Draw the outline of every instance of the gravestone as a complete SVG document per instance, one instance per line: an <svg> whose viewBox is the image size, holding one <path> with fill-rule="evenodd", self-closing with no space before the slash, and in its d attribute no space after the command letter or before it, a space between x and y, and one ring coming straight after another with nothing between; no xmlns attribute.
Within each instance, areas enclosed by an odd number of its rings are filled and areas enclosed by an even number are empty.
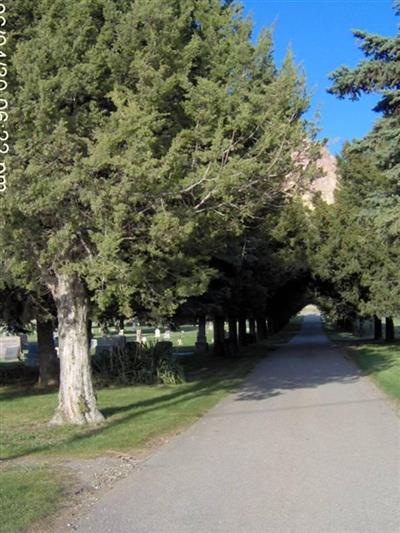
<svg viewBox="0 0 400 533"><path fill-rule="evenodd" d="M28 338L27 334L20 334L19 336L21 340L21 350L28 349L29 344L28 342Z"/></svg>
<svg viewBox="0 0 400 533"><path fill-rule="evenodd" d="M2 336L0 339L0 360L5 362L10 361L16 361L20 359L21 353L21 340L19 336Z"/></svg>
<svg viewBox="0 0 400 533"><path fill-rule="evenodd" d="M95 347L95 356L99 356L105 354L110 354L114 349L119 348L124 348L126 344L126 336L104 336L97 339L97 343Z"/></svg>
<svg viewBox="0 0 400 533"><path fill-rule="evenodd" d="M29 343L28 349L28 353L25 361L25 365L33 368L38 366L39 364L39 355L38 344L36 343Z"/></svg>
<svg viewBox="0 0 400 533"><path fill-rule="evenodd" d="M171 336L171 334L170 330L166 330L164 334L163 335L163 339L167 341L170 340Z"/></svg>
<svg viewBox="0 0 400 533"><path fill-rule="evenodd" d="M159 339L161 336L161 332L159 328L156 328L154 334L156 339Z"/></svg>

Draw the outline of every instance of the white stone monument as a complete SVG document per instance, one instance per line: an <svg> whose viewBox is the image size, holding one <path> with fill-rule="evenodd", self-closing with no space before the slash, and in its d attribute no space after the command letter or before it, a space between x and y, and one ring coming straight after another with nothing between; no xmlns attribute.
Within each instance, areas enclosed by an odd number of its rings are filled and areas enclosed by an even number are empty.
<svg viewBox="0 0 400 533"><path fill-rule="evenodd" d="M2 336L0 339L0 360L5 362L10 361L16 361L20 359L21 353L21 338L18 336Z"/></svg>

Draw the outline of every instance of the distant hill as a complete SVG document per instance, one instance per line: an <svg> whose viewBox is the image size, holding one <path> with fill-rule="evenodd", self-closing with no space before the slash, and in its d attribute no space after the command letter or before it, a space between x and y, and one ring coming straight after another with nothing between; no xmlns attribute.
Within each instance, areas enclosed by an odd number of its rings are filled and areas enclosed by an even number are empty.
<svg viewBox="0 0 400 533"><path fill-rule="evenodd" d="M303 199L307 204L311 204L311 200L315 193L320 192L323 198L328 204L332 204L334 201L334 194L337 184L337 164L336 159L325 146L321 150L321 156L317 164L319 171L319 173L312 183L310 190L303 194Z"/></svg>

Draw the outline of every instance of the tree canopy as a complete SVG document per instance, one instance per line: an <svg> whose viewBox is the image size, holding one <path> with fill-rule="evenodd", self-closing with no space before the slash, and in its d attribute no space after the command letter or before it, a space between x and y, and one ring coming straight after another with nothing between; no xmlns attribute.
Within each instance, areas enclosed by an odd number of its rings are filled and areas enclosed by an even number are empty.
<svg viewBox="0 0 400 533"><path fill-rule="evenodd" d="M60 345L60 403L53 422L101 422L91 382L88 349L87 322L93 305L102 310L115 304L120 314L131 317L139 308L155 316L169 316L189 297L203 294L217 271L211 258L228 253L227 238L242 241L252 224L265 212L285 205L301 185L308 170L295 155L301 153L312 162L312 143L306 143L307 128L302 116L308 105L303 79L289 54L281 70L273 64L271 34L265 31L255 46L251 40L251 24L236 3L213 0L120 1L110 0L34 1L16 0L10 27L8 50L10 58L10 130L15 143L6 161L9 169L9 189L0 201L4 217L0 229L0 236L6 283L37 293L47 292L56 304Z"/></svg>

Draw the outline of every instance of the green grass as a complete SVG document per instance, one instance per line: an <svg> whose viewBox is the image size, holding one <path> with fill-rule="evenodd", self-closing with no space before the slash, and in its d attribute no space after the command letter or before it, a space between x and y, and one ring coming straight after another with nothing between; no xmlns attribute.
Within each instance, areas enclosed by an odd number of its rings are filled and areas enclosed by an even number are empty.
<svg viewBox="0 0 400 533"><path fill-rule="evenodd" d="M226 395L234 390L262 356L276 344L285 342L299 330L301 317L291 322L284 330L265 342L247 347L243 352L243 357L232 359L217 358L211 355L186 358L181 360L189 379L185 384L169 386L143 386L103 388L97 391L99 408L106 417L106 422L95 428L69 426L63 427L49 427L48 422L57 405L57 391L45 393L31 388L24 389L8 387L0 388L0 397L2 417L1 432L1 456L6 459L30 456L93 456L103 454L109 451L128 452L136 450L146 445L151 439L180 429L192 423Z"/></svg>
<svg viewBox="0 0 400 533"><path fill-rule="evenodd" d="M168 386L145 386L110 388L98 391L98 405L106 417L106 422L97 428L61 427L49 427L47 423L57 404L57 396L56 392L44 394L39 392L3 389L0 394L2 417L1 437L3 458L14 458L32 455L83 456L92 456L111 451L131 451L142 447L153 437L171 432L190 424L236 387L258 360L257 356L237 359L220 361L206 360L199 367L196 379L182 385Z"/></svg>
<svg viewBox="0 0 400 533"><path fill-rule="evenodd" d="M20 466L3 469L0 473L0 506L1 514L0 533L13 533L25 528L40 519L51 515L57 507L63 495L65 486L67 482L63 475L45 467Z"/></svg>
<svg viewBox="0 0 400 533"><path fill-rule="evenodd" d="M351 354L354 360L364 374L370 376L377 385L386 393L392 397L400 401L400 344L380 344L372 343L370 344L362 344L351 348Z"/></svg>
<svg viewBox="0 0 400 533"><path fill-rule="evenodd" d="M326 332L331 340L346 347L349 354L360 369L363 374L368 376L387 394L391 397L400 400L400 342L388 343L381 341L375 341L364 338L357 337L348 332L340 332L336 331L330 326L326 324Z"/></svg>

